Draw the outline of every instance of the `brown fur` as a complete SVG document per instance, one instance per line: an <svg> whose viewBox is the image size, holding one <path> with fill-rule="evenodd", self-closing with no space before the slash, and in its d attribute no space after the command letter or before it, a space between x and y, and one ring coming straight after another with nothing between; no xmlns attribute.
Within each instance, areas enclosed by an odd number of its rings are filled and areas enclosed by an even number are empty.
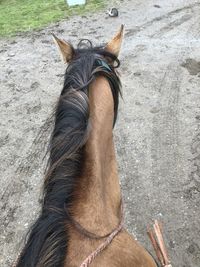
<svg viewBox="0 0 200 267"><path fill-rule="evenodd" d="M92 83L89 90L91 132L85 147L85 155L87 164L85 164L84 172L76 193L78 197L74 204L73 211L74 217L83 227L92 232L99 235L104 235L111 231L119 224L120 212L120 201L121 197L113 139L112 130L114 114L113 109L113 99L109 84L105 78L100 77ZM90 266L101 267L120 267L124 266L129 267L155 267L156 265L151 257L124 229L113 241L106 250L101 253ZM95 240L85 237L79 233L73 227L69 230L70 235L67 259L65 263L65 267L76 267L80 265L82 261L102 243L102 240Z"/></svg>

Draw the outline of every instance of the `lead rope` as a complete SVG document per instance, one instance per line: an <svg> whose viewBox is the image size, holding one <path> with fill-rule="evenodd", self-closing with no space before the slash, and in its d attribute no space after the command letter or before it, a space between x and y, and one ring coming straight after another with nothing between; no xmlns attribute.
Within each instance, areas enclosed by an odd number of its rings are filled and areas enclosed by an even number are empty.
<svg viewBox="0 0 200 267"><path fill-rule="evenodd" d="M162 228L161 223L156 220L155 221L153 225L153 229L148 229L147 233L151 241L157 257L159 261L163 267L172 267L171 263L170 262L166 247L164 241L162 232Z"/></svg>
<svg viewBox="0 0 200 267"><path fill-rule="evenodd" d="M112 231L111 233L102 244L100 244L98 248L93 252L81 263L80 267L88 267L97 256L99 254L110 244L118 233L122 230L124 221L124 215L123 206L123 202L121 202L121 219L119 224L117 228Z"/></svg>

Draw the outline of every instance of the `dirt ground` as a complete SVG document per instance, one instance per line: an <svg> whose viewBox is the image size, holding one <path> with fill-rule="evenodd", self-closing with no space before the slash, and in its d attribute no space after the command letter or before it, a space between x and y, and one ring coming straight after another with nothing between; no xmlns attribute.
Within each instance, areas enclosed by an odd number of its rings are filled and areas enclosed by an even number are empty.
<svg viewBox="0 0 200 267"><path fill-rule="evenodd" d="M1 159L0 178L0 233L0 267L11 266L12 261L16 258L30 224L38 214L45 161L43 160L51 127L51 115L62 86L64 69L50 35L51 32L64 37L76 44L80 38L89 38L96 44L104 42L110 38L122 22L127 26L121 57L121 72L124 99L121 103L118 121L115 131L115 135L122 189L126 208L126 223L129 230L142 244L151 249L146 233L146 226L156 218L164 221L165 235L172 261L174 267L200 267L200 261L200 1L182 0L154 1L125 0L114 2L119 9L119 18L109 18L103 10L99 13L80 17L75 17L50 26L41 31L20 35L13 39L0 39L0 77L1 81L0 98L0 153Z"/></svg>

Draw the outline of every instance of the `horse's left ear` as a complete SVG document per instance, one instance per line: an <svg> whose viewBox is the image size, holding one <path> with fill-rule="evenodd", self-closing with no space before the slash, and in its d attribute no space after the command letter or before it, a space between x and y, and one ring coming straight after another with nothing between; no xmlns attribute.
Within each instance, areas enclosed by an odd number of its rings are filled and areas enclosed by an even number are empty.
<svg viewBox="0 0 200 267"><path fill-rule="evenodd" d="M120 51L123 38L124 26L125 25L121 25L119 32L110 40L112 41L109 41L105 47L105 51L106 50L111 53L118 57Z"/></svg>
<svg viewBox="0 0 200 267"><path fill-rule="evenodd" d="M74 50L72 46L72 45L65 41L58 38L52 33L53 39L56 44L58 47L59 51L61 55L61 57L64 63L68 63L73 57L73 54Z"/></svg>

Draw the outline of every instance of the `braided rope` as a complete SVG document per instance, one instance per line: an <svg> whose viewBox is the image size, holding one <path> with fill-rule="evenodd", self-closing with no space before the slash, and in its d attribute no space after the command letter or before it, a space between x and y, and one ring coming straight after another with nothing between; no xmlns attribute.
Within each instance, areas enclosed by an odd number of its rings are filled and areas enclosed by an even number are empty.
<svg viewBox="0 0 200 267"><path fill-rule="evenodd" d="M93 252L84 260L80 266L81 267L88 267L97 256L99 254L110 244L118 233L122 230L124 221L123 203L121 203L121 219L119 224L117 228L113 230L111 234L107 237L105 241L97 247L97 249Z"/></svg>

